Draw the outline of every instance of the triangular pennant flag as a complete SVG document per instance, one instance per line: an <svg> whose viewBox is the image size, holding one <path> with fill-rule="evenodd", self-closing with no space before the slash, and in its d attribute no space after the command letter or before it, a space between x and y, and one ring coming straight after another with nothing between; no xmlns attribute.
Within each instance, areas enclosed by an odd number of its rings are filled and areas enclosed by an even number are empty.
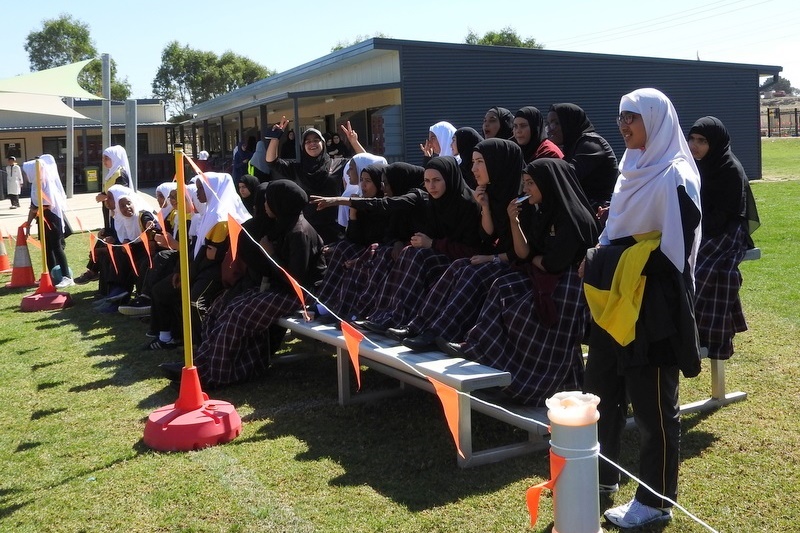
<svg viewBox="0 0 800 533"><path fill-rule="evenodd" d="M141 241L143 244L147 254L149 261L149 265L152 270L153 267L153 262L152 255L150 251L150 245L148 236L147 231L143 231L140 236Z"/></svg>
<svg viewBox="0 0 800 533"><path fill-rule="evenodd" d="M364 335L346 322L342 320L341 327L344 337L353 369L354 369L357 383L357 390L360 390L361 385L360 378L359 349L359 343L363 340Z"/></svg>
<svg viewBox="0 0 800 533"><path fill-rule="evenodd" d="M228 216L228 226L230 241L230 245L232 257L232 262L236 260L238 244L239 235L243 228L239 222L229 213Z"/></svg>
<svg viewBox="0 0 800 533"><path fill-rule="evenodd" d="M160 209L157 213L157 215L160 225L162 229L162 234L164 238L165 242L169 243L168 235L164 218L162 213Z"/></svg>
<svg viewBox="0 0 800 533"><path fill-rule="evenodd" d="M42 198L45 205L52 205L52 202L44 191L42 191Z"/></svg>
<svg viewBox="0 0 800 533"><path fill-rule="evenodd" d="M565 465L566 459L552 452L552 449L550 452L550 473L551 479L529 488L526 493L526 500L531 520L531 526L534 526L538 518L538 513L541 491L545 488L552 490Z"/></svg>
<svg viewBox="0 0 800 533"><path fill-rule="evenodd" d="M85 231L82 223L79 217L76 216L75 218L82 233L83 232Z"/></svg>
<svg viewBox="0 0 800 533"><path fill-rule="evenodd" d="M93 233L89 233L89 244L90 248L89 252L93 263L96 263L95 248L97 240L97 236Z"/></svg>
<svg viewBox="0 0 800 533"><path fill-rule="evenodd" d="M27 241L33 244L33 245L39 249L41 249L41 243L35 238L29 235L27 238Z"/></svg>
<svg viewBox="0 0 800 533"><path fill-rule="evenodd" d="M130 243L123 243L122 245L126 252L129 258L134 271L134 273L138 278L138 273L131 249L130 248Z"/></svg>
<svg viewBox="0 0 800 533"><path fill-rule="evenodd" d="M112 244L105 242L110 257L112 262L112 264L116 273L119 274L119 273L113 249Z"/></svg>
<svg viewBox="0 0 800 533"><path fill-rule="evenodd" d="M301 307L305 321L310 321L310 319L306 309L305 301L303 291L299 284L286 270L281 267L279 267L284 274L285 274L297 295L301 302L302 307Z"/></svg>
<svg viewBox="0 0 800 533"><path fill-rule="evenodd" d="M459 400L457 391L451 387L444 384L428 376L428 380L432 383L437 394L442 404L449 429L454 439L458 454L463 458L466 458L460 447L459 426L459 413L458 404Z"/></svg>

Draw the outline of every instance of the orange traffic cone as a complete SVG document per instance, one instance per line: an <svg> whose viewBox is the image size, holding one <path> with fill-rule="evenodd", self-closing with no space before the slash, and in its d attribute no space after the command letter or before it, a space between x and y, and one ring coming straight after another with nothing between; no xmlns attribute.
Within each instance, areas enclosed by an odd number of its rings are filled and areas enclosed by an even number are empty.
<svg viewBox="0 0 800 533"><path fill-rule="evenodd" d="M25 231L25 226L21 225L18 229L11 280L6 286L11 288L18 287L31 287L36 286L36 281L27 244L27 239Z"/></svg>
<svg viewBox="0 0 800 533"><path fill-rule="evenodd" d="M8 273L12 271L2 233L0 231L0 273Z"/></svg>

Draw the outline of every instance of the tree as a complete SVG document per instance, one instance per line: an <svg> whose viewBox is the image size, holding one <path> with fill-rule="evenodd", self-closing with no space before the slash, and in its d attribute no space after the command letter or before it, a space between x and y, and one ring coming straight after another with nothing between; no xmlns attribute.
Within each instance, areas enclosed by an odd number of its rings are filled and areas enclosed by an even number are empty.
<svg viewBox="0 0 800 533"><path fill-rule="evenodd" d="M347 40L343 40L337 41L336 45L331 48L331 52L337 51L359 43L367 40L373 38L389 38L391 37L380 32L378 32L371 36L367 35L356 35L352 41Z"/></svg>
<svg viewBox="0 0 800 533"><path fill-rule="evenodd" d="M492 31L485 33L483 37L479 37L474 31L470 30L465 39L466 44L481 45L504 46L538 49L543 49L544 45L538 42L533 38L527 38L523 41L513 28L506 27L498 32Z"/></svg>
<svg viewBox="0 0 800 533"><path fill-rule="evenodd" d="M769 90L772 91L784 91L788 95L800 93L800 90L791 86L791 83L788 79L778 76L777 82L773 77L767 78L762 84L758 90L763 91Z"/></svg>
<svg viewBox="0 0 800 533"><path fill-rule="evenodd" d="M41 31L33 31L28 34L24 48L28 52L31 71L37 71L62 66L86 59L98 58L99 55L90 36L89 26L67 14L61 14L58 19L43 20ZM102 62L98 60L88 64L79 77L79 84L88 91L102 97ZM127 78L119 81L116 77L116 64L111 58L111 99L116 100L125 100L130 96L131 90Z"/></svg>
<svg viewBox="0 0 800 533"><path fill-rule="evenodd" d="M222 95L274 74L271 70L245 57L227 51L219 57L212 52L195 50L186 45L181 45L176 41L172 41L162 50L161 65L152 84L154 97L163 99L172 115L180 117L184 116L187 108Z"/></svg>

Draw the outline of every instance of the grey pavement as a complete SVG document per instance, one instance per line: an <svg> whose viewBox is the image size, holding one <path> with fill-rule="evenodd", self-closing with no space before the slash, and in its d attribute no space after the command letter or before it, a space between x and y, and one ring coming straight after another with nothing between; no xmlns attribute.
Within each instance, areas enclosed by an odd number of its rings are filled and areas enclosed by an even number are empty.
<svg viewBox="0 0 800 533"><path fill-rule="evenodd" d="M102 211L101 206L95 199L97 192L74 194L72 198L67 198L67 217L74 232L80 232L82 228L87 231L97 230L103 227ZM30 205L30 198L20 196L20 209L10 209L10 203L8 199L0 201L0 227L4 235L10 235L16 237L18 227L26 222ZM154 196L154 188L140 189L139 194L152 208L157 209L157 203Z"/></svg>

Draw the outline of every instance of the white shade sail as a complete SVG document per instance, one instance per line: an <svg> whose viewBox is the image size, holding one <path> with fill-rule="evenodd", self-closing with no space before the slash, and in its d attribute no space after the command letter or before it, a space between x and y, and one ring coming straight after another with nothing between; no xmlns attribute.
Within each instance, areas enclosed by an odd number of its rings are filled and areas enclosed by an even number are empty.
<svg viewBox="0 0 800 533"><path fill-rule="evenodd" d="M77 77L81 70L94 59L90 59L71 64L0 80L0 92L24 93L86 99L101 99L101 98L85 90L78 84Z"/></svg>
<svg viewBox="0 0 800 533"><path fill-rule="evenodd" d="M86 119L90 118L79 113L64 103L59 96L35 94L13 93L0 93L0 110L25 113L31 113L71 118Z"/></svg>

